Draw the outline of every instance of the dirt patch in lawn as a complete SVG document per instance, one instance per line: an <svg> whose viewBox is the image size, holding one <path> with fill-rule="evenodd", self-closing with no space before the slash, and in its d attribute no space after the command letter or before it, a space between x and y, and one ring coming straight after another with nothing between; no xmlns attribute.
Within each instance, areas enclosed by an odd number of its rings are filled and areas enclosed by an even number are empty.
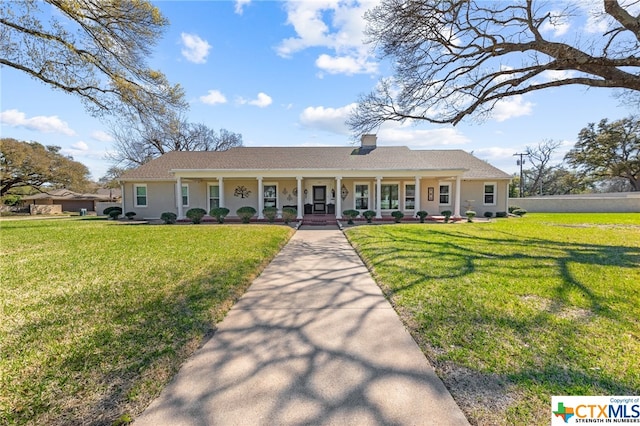
<svg viewBox="0 0 640 426"><path fill-rule="evenodd" d="M519 298L525 302L535 310L547 312L562 319L577 320L582 320L591 318L594 313L590 310L572 306L568 306L556 302L550 299L535 295L523 295Z"/></svg>

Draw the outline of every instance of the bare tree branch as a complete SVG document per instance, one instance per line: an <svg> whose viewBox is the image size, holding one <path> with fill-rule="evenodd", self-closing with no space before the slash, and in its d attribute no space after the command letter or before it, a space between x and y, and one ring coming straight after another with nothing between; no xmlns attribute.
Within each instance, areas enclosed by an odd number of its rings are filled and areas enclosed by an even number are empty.
<svg viewBox="0 0 640 426"><path fill-rule="evenodd" d="M469 116L482 117L488 115L497 102L507 98L553 87L573 85L621 89L627 92L630 102L638 102L640 89L640 15L632 16L630 5L621 6L616 0L604 0L603 18L608 26L601 34L595 34L590 38L554 30L586 16L588 10L579 4L563 3L563 10L550 9L557 5L528 0L506 2L461 0L383 0L382 4L366 13L368 40L383 58L390 58L394 64L394 77L382 80L374 91L360 97L358 106L347 122L355 135L372 131L386 121L422 120L434 123L458 123Z"/></svg>
<svg viewBox="0 0 640 426"><path fill-rule="evenodd" d="M221 129L219 134L214 130L201 123L190 123L184 115L167 115L156 117L140 117L134 114L129 114L111 123L111 133L115 140L115 152L108 157L116 164L122 165L126 168L136 167L149 161L165 153L173 151L222 151L243 145L241 134Z"/></svg>
<svg viewBox="0 0 640 426"><path fill-rule="evenodd" d="M89 112L97 116L134 112L140 115L152 115L163 114L172 109L183 109L186 105L180 85L171 86L161 72L149 68L145 60L168 23L156 7L146 1L90 0L79 0L72 2L57 0L14 0L0 3L0 64L21 71L50 86L78 96L82 99ZM41 16L47 13L51 16L47 21L41 20Z"/></svg>

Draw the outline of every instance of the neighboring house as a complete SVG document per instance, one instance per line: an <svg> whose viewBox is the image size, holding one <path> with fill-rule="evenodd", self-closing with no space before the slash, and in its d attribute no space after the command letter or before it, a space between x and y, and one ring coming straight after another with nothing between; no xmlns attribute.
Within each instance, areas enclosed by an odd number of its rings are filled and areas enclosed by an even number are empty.
<svg viewBox="0 0 640 426"><path fill-rule="evenodd" d="M74 212L78 212L82 209L89 211L96 211L96 207L98 203L118 201L118 197L108 193L104 194L81 194L65 189L58 189L27 196L22 196L20 202L25 207L29 205L44 206L61 205L61 211ZM120 190L115 190L119 197Z"/></svg>
<svg viewBox="0 0 640 426"><path fill-rule="evenodd" d="M432 216L449 209L458 217L469 207L480 216L487 211L507 211L509 175L462 150L412 150L406 147L378 147L376 135L363 135L360 147L241 147L222 152L170 152L124 174L120 179L123 211L132 211L147 219L159 218L163 212L174 212L182 219L188 209L196 207L203 208L208 212L215 207L227 207L232 217L240 206L253 206L258 212L258 219L263 218L262 211L264 207L273 206L279 209L290 206L297 209L299 219L308 214L334 214L339 219L345 209L375 210L378 218L390 215L391 211L400 210L408 216L415 216L416 211L425 210Z"/></svg>

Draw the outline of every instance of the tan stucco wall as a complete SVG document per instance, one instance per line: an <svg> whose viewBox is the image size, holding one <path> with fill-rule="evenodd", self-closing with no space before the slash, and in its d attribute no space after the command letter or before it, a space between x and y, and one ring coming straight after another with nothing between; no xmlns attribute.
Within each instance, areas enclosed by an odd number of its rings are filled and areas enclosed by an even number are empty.
<svg viewBox="0 0 640 426"><path fill-rule="evenodd" d="M417 210L425 210L431 215L439 215L442 210L454 210L456 181L425 178L420 180L420 206L415 210L404 209L406 184L415 185L415 179L397 178L382 179L382 183L393 183L399 185L400 209L407 215L413 216ZM178 213L175 194L176 182L147 182L148 207L134 207L134 182L127 182L124 189L125 212L134 211L140 217L147 219L159 218L164 211ZM229 216L236 216L236 209L245 206L251 206L258 210L258 179L230 179L224 179L224 206L230 210ZM460 213L464 214L467 200L475 200L471 206L480 217L486 211L506 211L506 206L508 183L504 181L497 181L497 206L482 206L484 181L462 181L461 183L461 202ZM218 179L183 179L182 183L189 186L189 205L182 208L184 214L190 208L200 207L209 212L208 185L219 185ZM302 196L303 204L312 203L312 187L323 185L327 187L327 203L337 204L337 198L342 196L335 179L307 178L302 181ZM376 178L344 178L340 183L347 188L348 196L340 202L342 211L354 208L355 184L365 183L369 184L369 208L375 210L376 192ZM264 178L263 185L277 184L277 205L279 209L286 205L297 205L297 197L292 194L297 187L297 179L274 179ZM451 205L439 205L439 186L441 182L451 183ZM243 186L250 191L249 197L243 198L233 195L238 186ZM429 188L433 188L433 201L428 200ZM387 215L393 210L383 210L383 215ZM332 199L332 190L336 192Z"/></svg>
<svg viewBox="0 0 640 426"><path fill-rule="evenodd" d="M640 193L615 193L611 194L590 194L538 197L514 198L509 200L509 204L518 206L530 212L598 212L640 212Z"/></svg>
<svg viewBox="0 0 640 426"><path fill-rule="evenodd" d="M508 183L504 181L467 181L463 180L461 184L461 215L464 215L465 211L469 209L475 211L478 217L483 216L485 212L490 212L494 213L507 211L508 191ZM497 192L495 198L495 205L484 205L484 184L495 183Z"/></svg>
<svg viewBox="0 0 640 426"><path fill-rule="evenodd" d="M136 213L136 219L158 219L163 212L177 212L175 193L175 182L129 182L125 185L123 194L124 202L124 208L123 213L132 211ZM133 189L135 184L146 184L147 188L147 207L134 206L134 191Z"/></svg>

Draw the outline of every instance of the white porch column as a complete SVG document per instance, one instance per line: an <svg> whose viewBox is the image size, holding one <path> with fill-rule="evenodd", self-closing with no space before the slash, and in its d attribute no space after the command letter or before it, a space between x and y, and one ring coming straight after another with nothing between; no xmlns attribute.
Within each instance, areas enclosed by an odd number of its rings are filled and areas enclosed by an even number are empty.
<svg viewBox="0 0 640 426"><path fill-rule="evenodd" d="M421 207L420 186L420 176L416 176L415 179L415 195L414 202L415 206L414 213L414 217L417 216L417 212L422 210Z"/></svg>
<svg viewBox="0 0 640 426"><path fill-rule="evenodd" d="M381 209L381 183L382 177L378 176L376 179L376 218L382 218Z"/></svg>
<svg viewBox="0 0 640 426"><path fill-rule="evenodd" d="M342 214L341 216L342 210L342 186L341 181L342 177L336 177L336 219L342 219Z"/></svg>
<svg viewBox="0 0 640 426"><path fill-rule="evenodd" d="M177 177L176 188L176 199L177 205L178 219L183 219L184 217L182 201L182 181L180 176Z"/></svg>
<svg viewBox="0 0 640 426"><path fill-rule="evenodd" d="M302 185L302 178L303 177L300 176L296 177L297 183L297 219L303 219L303 202L302 198L303 194Z"/></svg>
<svg viewBox="0 0 640 426"><path fill-rule="evenodd" d="M121 206L122 212L126 212L127 211L125 207L125 184L124 182L120 182L121 196ZM507 211L509 210L504 210Z"/></svg>
<svg viewBox="0 0 640 426"><path fill-rule="evenodd" d="M455 218L459 218L461 217L460 213L461 195L461 177L457 175L456 180L455 199L454 212L454 216Z"/></svg>
<svg viewBox="0 0 640 426"><path fill-rule="evenodd" d="M263 181L263 177L261 176L257 178L258 182L258 219L264 219L263 213L264 205L264 194Z"/></svg>
<svg viewBox="0 0 640 426"><path fill-rule="evenodd" d="M218 177L219 189L219 207L225 207L224 192L224 180L222 176Z"/></svg>

